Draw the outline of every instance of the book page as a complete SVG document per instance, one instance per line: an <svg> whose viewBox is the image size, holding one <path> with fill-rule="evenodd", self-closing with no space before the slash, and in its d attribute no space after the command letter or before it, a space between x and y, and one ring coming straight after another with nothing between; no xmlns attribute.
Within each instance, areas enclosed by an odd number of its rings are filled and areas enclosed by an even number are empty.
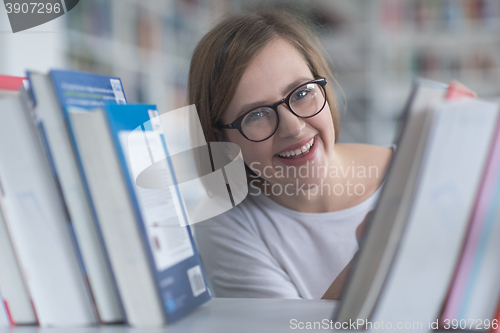
<svg viewBox="0 0 500 333"><path fill-rule="evenodd" d="M165 151L159 133L152 131L143 131L139 128L133 131L122 131L118 134L136 196L157 270L163 271L194 255L194 253L187 229L181 226L182 215L182 211L175 199L177 195L172 177L166 159ZM162 178L158 177L158 172L152 173L151 183L155 184L155 188L141 188L136 183L136 179L144 170L154 165L155 169L160 166ZM141 175L147 177L147 173Z"/></svg>

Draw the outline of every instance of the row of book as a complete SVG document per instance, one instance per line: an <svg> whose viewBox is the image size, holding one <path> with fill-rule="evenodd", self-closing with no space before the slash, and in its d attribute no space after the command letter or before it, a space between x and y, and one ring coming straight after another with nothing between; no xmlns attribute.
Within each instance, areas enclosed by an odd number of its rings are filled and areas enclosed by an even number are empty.
<svg viewBox="0 0 500 333"><path fill-rule="evenodd" d="M0 307L0 326L37 325L44 327L69 327L124 323L137 327L157 327L175 321L210 299L199 256L190 230L185 206L178 190L158 112L155 105L127 104L120 78L79 72L52 70L48 74L29 72L19 93L1 93L0 98L0 287L4 307ZM154 165L158 177L148 180L156 186L137 186L137 177L148 177L142 172ZM8 90L21 82L14 78L0 77Z"/></svg>
<svg viewBox="0 0 500 333"><path fill-rule="evenodd" d="M118 0L98 0L79 5L67 22L68 30L99 38L108 39L114 38L127 45L138 49L159 52L184 58L189 55L189 51L196 45L189 42L194 38L199 38L198 28L206 24L207 20L217 18L231 11L231 7L237 7L241 0L229 2L210 2L206 0L199 0L195 1L181 0L162 2L151 4L138 1L131 1L125 6ZM115 11L120 11L120 16L112 15Z"/></svg>
<svg viewBox="0 0 500 333"><path fill-rule="evenodd" d="M343 322L368 320L372 323L386 322L385 329L395 329L398 323L403 323L408 330L425 331L433 328L437 329L498 330L500 317L498 311L500 296L500 164L500 122L498 101L485 101L463 96L470 94L458 84L444 85L431 81L421 80L415 84L405 112L397 147L383 191L361 243L360 250L336 315L336 321Z"/></svg>
<svg viewBox="0 0 500 333"><path fill-rule="evenodd" d="M498 26L498 18L500 14L500 7L497 1L493 0L447 0L443 1L421 0L410 1L392 0L383 0L380 9L380 20L383 26L389 29L400 28L414 27L420 30L441 30L459 33L465 29L472 28L489 30L494 31Z"/></svg>
<svg viewBox="0 0 500 333"><path fill-rule="evenodd" d="M403 45L387 48L381 56L382 69L396 77L402 77L405 81L409 77L416 75L421 75L427 77L452 77L469 81L492 82L498 82L498 68L500 61L492 47L479 44L472 49L461 50L448 54L441 54L439 50L425 49Z"/></svg>
<svg viewBox="0 0 500 333"><path fill-rule="evenodd" d="M17 93L0 92L0 291L4 307L0 306L0 326L37 325L48 327L71 327L125 322L136 327L161 326L179 319L211 298L190 229L185 205L179 193L158 113L154 105L127 104L120 78L77 72L51 70L48 74L29 72L27 80L10 79L7 85L0 76L0 89L11 90L21 84L26 87ZM406 109L397 148L381 196L362 241L361 247L336 315L338 322L366 320L377 323L420 323L418 330L433 327L491 330L499 328L500 266L497 259L500 248L500 129L499 103L470 99L460 86L420 80L416 83ZM146 179L151 168L162 177Z"/></svg>

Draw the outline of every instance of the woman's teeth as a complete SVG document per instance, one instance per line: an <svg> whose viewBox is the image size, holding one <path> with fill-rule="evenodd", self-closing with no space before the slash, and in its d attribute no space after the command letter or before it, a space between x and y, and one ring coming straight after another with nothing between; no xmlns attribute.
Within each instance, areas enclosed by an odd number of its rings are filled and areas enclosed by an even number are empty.
<svg viewBox="0 0 500 333"><path fill-rule="evenodd" d="M297 149L279 153L278 156L284 158L302 155L303 154L307 152L313 145L315 140L315 138L312 138L311 140L301 147Z"/></svg>

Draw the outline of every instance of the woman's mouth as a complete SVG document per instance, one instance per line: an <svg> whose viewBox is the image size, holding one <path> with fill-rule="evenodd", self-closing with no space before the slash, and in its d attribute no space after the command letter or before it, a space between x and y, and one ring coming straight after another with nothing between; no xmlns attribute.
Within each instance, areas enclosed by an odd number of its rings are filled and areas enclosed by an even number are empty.
<svg viewBox="0 0 500 333"><path fill-rule="evenodd" d="M293 150L282 152L276 155L280 157L280 158L289 159L293 159L300 158L308 153L313 146L315 142L315 138L314 136L311 140L299 148Z"/></svg>

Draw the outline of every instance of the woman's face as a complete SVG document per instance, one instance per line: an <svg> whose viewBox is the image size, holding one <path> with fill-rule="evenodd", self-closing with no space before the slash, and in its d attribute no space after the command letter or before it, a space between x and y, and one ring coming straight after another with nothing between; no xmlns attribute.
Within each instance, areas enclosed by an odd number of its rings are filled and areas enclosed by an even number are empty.
<svg viewBox="0 0 500 333"><path fill-rule="evenodd" d="M289 111L285 103L278 106L279 125L275 134L267 140L260 142L252 142L243 137L238 130L230 129L225 129L225 135L228 140L239 145L242 151L244 161L256 174L272 183L295 186L304 186L306 190L309 185L318 184L324 176L320 171L328 170L328 164L333 154L335 136L333 122L328 102L322 111L315 116L307 119L299 118ZM227 110L222 117L222 124L229 124L244 112L248 110L248 105L269 105L281 100L291 91L306 82L314 78L303 56L288 42L282 39L276 39L264 48L250 64L244 73L237 87L236 92ZM296 152L300 149L301 154L286 157L287 153ZM313 141L312 147L307 145Z"/></svg>

